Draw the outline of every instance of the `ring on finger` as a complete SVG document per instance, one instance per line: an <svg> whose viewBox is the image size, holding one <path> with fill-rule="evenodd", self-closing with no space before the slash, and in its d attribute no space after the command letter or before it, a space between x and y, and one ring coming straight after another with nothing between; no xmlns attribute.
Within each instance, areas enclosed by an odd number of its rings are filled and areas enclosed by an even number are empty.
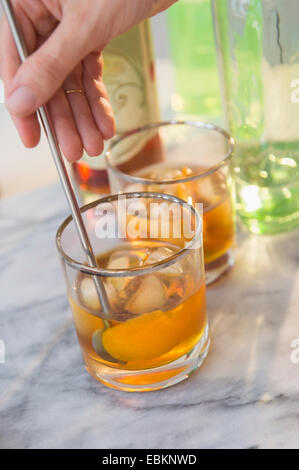
<svg viewBox="0 0 299 470"><path fill-rule="evenodd" d="M84 95L85 95L85 93L83 89L71 89L69 90L65 90L65 94L67 95L77 93Z"/></svg>

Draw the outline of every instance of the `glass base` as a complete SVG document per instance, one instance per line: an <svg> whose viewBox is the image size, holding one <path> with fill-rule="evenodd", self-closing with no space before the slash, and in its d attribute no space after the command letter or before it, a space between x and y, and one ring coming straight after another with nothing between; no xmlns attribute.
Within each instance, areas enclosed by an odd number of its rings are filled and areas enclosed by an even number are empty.
<svg viewBox="0 0 299 470"><path fill-rule="evenodd" d="M160 367L144 370L127 370L115 369L102 364L89 357L85 357L87 371L97 380L109 387L120 390L130 392L143 392L157 390L169 387L178 383L189 377L191 373L201 366L208 353L210 343L208 325L207 325L201 340L195 345L189 353L173 362Z"/></svg>
<svg viewBox="0 0 299 470"><path fill-rule="evenodd" d="M218 280L232 268L235 260L233 251L229 250L223 255L219 258L211 263L205 265L206 279L206 285L210 285Z"/></svg>

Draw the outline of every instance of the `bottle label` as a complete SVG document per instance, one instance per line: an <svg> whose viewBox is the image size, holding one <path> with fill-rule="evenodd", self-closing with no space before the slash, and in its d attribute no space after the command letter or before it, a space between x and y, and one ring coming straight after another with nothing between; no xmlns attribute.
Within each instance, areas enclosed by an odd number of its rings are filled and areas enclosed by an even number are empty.
<svg viewBox="0 0 299 470"><path fill-rule="evenodd" d="M153 62L152 57L148 24L145 22L122 36L122 43L119 37L110 44L104 52L104 69L103 78L115 116L117 135L121 134L127 131L159 120L159 112ZM152 133L147 132L136 135L136 139L132 138L125 140L118 145L119 162L123 163L140 150L156 131ZM105 169L104 154L98 157L90 157L84 153L82 161L86 162L91 169ZM109 143L105 142L104 152L106 153Z"/></svg>

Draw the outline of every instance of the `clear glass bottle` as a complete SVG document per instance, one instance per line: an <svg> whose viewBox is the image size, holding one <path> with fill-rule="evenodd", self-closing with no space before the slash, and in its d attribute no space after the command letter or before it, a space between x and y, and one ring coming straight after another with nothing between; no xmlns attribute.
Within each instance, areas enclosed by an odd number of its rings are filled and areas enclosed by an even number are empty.
<svg viewBox="0 0 299 470"><path fill-rule="evenodd" d="M299 93L299 0L213 0L216 39L219 53L220 75L222 80L228 124L232 134L236 141L236 178L237 210L242 221L252 233L272 233L283 232L299 226Z"/></svg>
<svg viewBox="0 0 299 470"><path fill-rule="evenodd" d="M118 134L122 133L149 123L159 121L160 116L155 75L155 65L152 44L150 20L146 20L115 39L104 49L104 72L103 77L116 119L116 129ZM96 157L90 157L85 154L81 160L73 165L73 175L79 189L79 194L84 203L91 202L101 195L109 192L108 178L103 155ZM146 145L151 149L155 148L159 149L159 138L156 133L147 143L135 141L135 145L133 150L136 154L134 161L130 160L131 149L124 148L121 157L123 164L129 159L136 168L142 164L136 150L137 146L142 146Z"/></svg>

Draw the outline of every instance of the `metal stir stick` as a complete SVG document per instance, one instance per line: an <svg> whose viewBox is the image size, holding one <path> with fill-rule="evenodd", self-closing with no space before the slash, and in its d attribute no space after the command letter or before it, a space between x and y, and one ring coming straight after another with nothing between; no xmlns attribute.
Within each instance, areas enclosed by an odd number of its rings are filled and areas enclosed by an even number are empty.
<svg viewBox="0 0 299 470"><path fill-rule="evenodd" d="M54 127L45 106L41 106L37 111L38 117L46 134L51 152L59 175L60 181L67 199L68 203L79 238L86 255L87 260L90 267L94 268L98 267L95 255L92 248L81 213L64 161L61 151L59 147ZM1 0L4 12L6 16L21 62L24 62L28 56L28 50L22 33L18 25L10 0ZM102 307L102 311L107 318L110 312L109 303L103 282L98 276L93 276L95 287ZM104 319L104 324L106 328L109 326L108 321Z"/></svg>

